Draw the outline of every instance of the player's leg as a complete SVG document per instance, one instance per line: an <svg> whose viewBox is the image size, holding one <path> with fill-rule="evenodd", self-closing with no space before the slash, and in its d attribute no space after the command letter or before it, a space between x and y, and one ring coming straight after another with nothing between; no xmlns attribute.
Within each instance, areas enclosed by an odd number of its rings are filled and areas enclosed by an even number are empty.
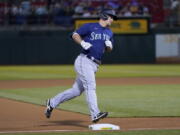
<svg viewBox="0 0 180 135"><path fill-rule="evenodd" d="M96 90L96 84L94 74L92 71L89 71L84 74L84 78L82 80L84 85L82 86L84 86L86 99L90 112L92 120L99 112L100 114L100 111L98 107L97 99Z"/></svg>
<svg viewBox="0 0 180 135"><path fill-rule="evenodd" d="M75 83L74 83L72 88L65 90L65 91L58 94L54 97L50 99L48 99L46 105L47 103L46 107L47 105L45 112L46 117L49 118L53 109L54 108L55 108L60 104L71 99L76 97L80 95L81 95L81 94L84 90L84 88L82 84L81 80L78 74L79 73L77 73L77 77L76 78ZM79 63L79 58L78 56L75 62L75 71L77 72L77 70L76 69L78 69Z"/></svg>
<svg viewBox="0 0 180 135"><path fill-rule="evenodd" d="M96 91L96 87L95 72L97 71L98 67L98 65L93 62L85 56L83 55L81 55L80 58L79 69L77 71L79 74L81 80L83 84L83 86L85 90L86 99L88 104L89 110L91 115L92 121L98 116L99 113L100 115L100 111L98 107L97 100Z"/></svg>
<svg viewBox="0 0 180 135"><path fill-rule="evenodd" d="M73 87L62 92L57 94L57 95L50 99L48 99L46 105L47 103L46 111L45 109L45 114L47 118L50 118L51 114L53 109L55 108L60 104L64 102L74 98L80 95L81 95L81 94L84 90L83 86L81 82L77 76L75 83L74 82Z"/></svg>
<svg viewBox="0 0 180 135"><path fill-rule="evenodd" d="M83 90L83 88L81 84L80 86L81 82L78 78L77 78L74 84L73 83L73 87L64 91L64 92L58 94L54 97L51 99L51 104L53 108L55 108L60 104L71 99L81 95L81 94Z"/></svg>

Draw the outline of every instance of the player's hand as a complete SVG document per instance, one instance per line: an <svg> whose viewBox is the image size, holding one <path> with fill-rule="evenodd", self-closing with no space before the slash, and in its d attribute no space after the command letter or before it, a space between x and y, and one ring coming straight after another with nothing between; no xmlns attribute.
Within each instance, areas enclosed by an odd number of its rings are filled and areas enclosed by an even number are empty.
<svg viewBox="0 0 180 135"><path fill-rule="evenodd" d="M93 45L89 43L84 41L83 39L80 44L85 50L87 50Z"/></svg>
<svg viewBox="0 0 180 135"><path fill-rule="evenodd" d="M109 47L111 50L113 47L112 42L110 40L106 40L105 43L106 47Z"/></svg>

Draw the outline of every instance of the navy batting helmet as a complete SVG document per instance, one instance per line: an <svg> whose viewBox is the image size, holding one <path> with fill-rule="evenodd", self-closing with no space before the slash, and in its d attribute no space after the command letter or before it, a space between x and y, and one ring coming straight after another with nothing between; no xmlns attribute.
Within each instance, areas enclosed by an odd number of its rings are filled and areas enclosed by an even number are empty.
<svg viewBox="0 0 180 135"><path fill-rule="evenodd" d="M99 15L100 18L104 20L107 20L108 18L108 16L110 16L115 20L117 20L117 17L115 11L111 9L105 9L101 11Z"/></svg>

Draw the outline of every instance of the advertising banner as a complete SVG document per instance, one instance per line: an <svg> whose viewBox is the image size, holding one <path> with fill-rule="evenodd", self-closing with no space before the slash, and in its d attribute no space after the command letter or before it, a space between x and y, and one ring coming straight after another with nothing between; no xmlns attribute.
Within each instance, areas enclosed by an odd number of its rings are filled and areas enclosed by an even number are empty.
<svg viewBox="0 0 180 135"><path fill-rule="evenodd" d="M114 21L110 28L115 34L147 34L149 31L149 20L146 18L124 18L120 19L116 20L118 21ZM86 23L94 22L98 22L98 20L96 19L77 19L75 22L75 27L76 29L80 27L82 25Z"/></svg>

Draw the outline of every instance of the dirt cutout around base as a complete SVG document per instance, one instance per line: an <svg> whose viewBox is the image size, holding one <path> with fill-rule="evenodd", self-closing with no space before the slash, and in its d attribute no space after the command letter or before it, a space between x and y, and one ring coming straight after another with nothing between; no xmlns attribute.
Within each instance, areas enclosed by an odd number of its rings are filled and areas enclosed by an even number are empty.
<svg viewBox="0 0 180 135"><path fill-rule="evenodd" d="M45 119L44 112L45 106L40 106L22 102L1 98L0 99L0 133L7 133L11 132L15 133L19 131L29 132L58 131L62 130L63 131L89 131L88 126L92 124L88 115L60 110L55 109L50 119ZM179 122L180 124L180 117L154 117L150 118L105 118L98 123L108 123L112 124L119 125L122 131L137 130L164 129L180 129ZM50 87L55 86L61 86L72 85L73 80L66 79L64 80L26 80L4 81L0 81L0 89L26 88ZM144 84L180 84L180 77L175 78L171 78L130 78L98 79L97 82L98 85L104 84L113 85L120 85L127 84L131 85Z"/></svg>

